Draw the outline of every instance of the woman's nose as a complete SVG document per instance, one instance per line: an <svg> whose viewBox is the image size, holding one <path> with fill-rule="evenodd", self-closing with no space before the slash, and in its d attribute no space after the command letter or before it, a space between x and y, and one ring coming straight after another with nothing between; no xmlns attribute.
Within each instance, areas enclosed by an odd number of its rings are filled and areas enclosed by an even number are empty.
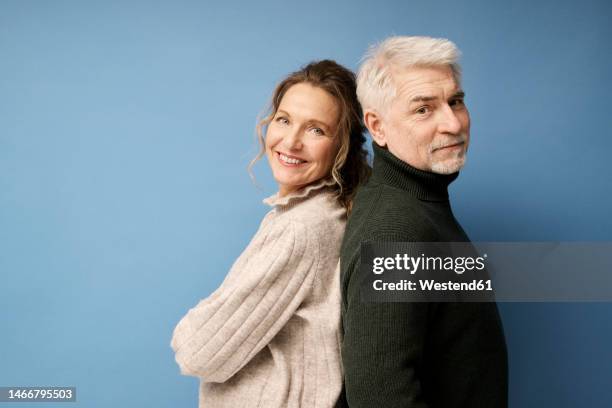
<svg viewBox="0 0 612 408"><path fill-rule="evenodd" d="M289 129L283 138L283 145L286 149L293 150L300 150L302 147L302 140L300 130L296 128L297 129Z"/></svg>

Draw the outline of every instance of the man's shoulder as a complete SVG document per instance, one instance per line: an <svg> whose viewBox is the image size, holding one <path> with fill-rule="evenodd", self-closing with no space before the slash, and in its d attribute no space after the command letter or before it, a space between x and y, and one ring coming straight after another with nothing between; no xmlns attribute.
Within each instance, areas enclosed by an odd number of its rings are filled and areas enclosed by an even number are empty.
<svg viewBox="0 0 612 408"><path fill-rule="evenodd" d="M417 198L411 196L405 192L384 184L369 183L355 199L352 212L348 219L341 249L341 262L343 269L350 268L357 260L362 242L430 242L439 240L439 234L435 226Z"/></svg>
<svg viewBox="0 0 612 408"><path fill-rule="evenodd" d="M417 198L400 189L381 183L368 183L356 197L353 206L353 210L348 220L347 233L356 233L365 238L375 240L389 238L411 240L418 239L427 240L433 240L434 227L422 202Z"/></svg>

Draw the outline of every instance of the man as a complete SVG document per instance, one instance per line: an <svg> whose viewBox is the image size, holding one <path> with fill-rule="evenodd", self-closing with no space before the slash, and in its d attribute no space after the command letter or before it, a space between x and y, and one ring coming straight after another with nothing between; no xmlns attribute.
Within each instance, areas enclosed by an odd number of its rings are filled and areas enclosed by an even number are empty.
<svg viewBox="0 0 612 408"><path fill-rule="evenodd" d="M357 92L364 111L364 121L373 139L374 159L372 177L356 196L341 249L342 319L344 334L342 353L345 375L346 401L350 408L438 407L502 408L507 406L507 353L500 319L495 303L443 303L405 302L368 303L360 300L361 280L359 276L361 242L443 242L470 241L454 217L449 202L447 189L464 164L470 137L470 120L460 82L459 52L449 40L423 37L393 37L370 49L359 71Z"/></svg>

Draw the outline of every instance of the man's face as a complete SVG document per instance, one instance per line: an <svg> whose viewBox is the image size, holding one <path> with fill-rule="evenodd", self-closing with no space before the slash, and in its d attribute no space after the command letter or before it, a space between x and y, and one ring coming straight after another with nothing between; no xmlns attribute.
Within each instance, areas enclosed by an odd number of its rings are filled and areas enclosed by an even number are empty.
<svg viewBox="0 0 612 408"><path fill-rule="evenodd" d="M464 94L455 80L450 67L414 67L407 69L400 69L393 72L394 83L397 88L396 96L388 110L378 117L378 122L374 127L375 132L368 126L376 142L380 145L387 146L390 152L403 161L418 169L441 174L449 174L459 171L464 164L469 141L470 120L468 111L464 103Z"/></svg>

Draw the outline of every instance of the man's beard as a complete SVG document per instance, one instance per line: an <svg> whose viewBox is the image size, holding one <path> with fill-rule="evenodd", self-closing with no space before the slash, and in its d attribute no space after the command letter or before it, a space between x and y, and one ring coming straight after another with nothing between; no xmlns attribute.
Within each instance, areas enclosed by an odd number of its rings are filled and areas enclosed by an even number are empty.
<svg viewBox="0 0 612 408"><path fill-rule="evenodd" d="M434 162L432 165L432 172L439 174L451 174L457 172L464 166L466 153L464 149L458 153L456 157L451 158L438 162Z"/></svg>
<svg viewBox="0 0 612 408"><path fill-rule="evenodd" d="M464 166L467 152L467 145L466 145L468 138L465 133L462 133L452 140L433 144L430 151L433 155L433 151L442 147L462 142L464 143L461 150L453 153L452 157L448 157L442 160L434 161L432 159L431 172L439 174L451 174L459 171Z"/></svg>

